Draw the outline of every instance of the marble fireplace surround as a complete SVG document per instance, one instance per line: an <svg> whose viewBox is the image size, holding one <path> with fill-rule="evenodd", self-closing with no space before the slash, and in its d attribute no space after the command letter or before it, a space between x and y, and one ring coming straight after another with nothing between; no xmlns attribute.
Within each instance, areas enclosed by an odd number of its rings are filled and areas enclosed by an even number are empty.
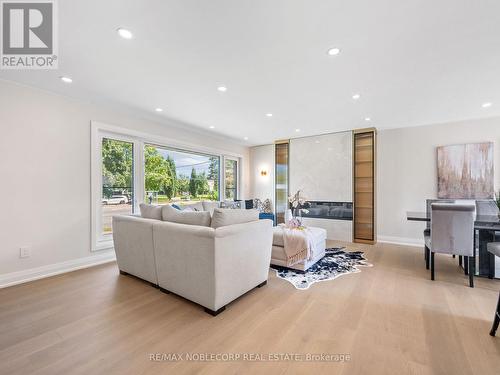
<svg viewBox="0 0 500 375"><path fill-rule="evenodd" d="M289 192L292 194L300 189L309 202L344 202L352 206L353 196L352 190L353 186L353 154L352 150L353 140L351 131L308 137L290 139L289 176ZM352 241L352 219L340 218L323 218L304 215L304 224L322 227L327 230L327 238L348 241Z"/></svg>

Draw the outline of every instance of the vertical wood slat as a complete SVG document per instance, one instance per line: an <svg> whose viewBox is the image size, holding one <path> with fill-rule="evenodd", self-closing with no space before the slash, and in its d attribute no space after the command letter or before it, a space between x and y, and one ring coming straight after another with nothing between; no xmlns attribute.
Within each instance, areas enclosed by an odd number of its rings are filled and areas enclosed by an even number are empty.
<svg viewBox="0 0 500 375"><path fill-rule="evenodd" d="M353 204L354 208L353 217L353 241L364 243L376 243L376 211L375 196L376 170L375 166L376 156L376 130L373 128L367 129L355 130L353 136L353 153L354 157L353 164Z"/></svg>

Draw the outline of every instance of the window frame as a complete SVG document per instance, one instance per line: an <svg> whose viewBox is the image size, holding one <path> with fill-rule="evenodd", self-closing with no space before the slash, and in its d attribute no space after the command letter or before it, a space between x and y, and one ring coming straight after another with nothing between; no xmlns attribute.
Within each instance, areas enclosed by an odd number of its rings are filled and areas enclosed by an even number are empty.
<svg viewBox="0 0 500 375"><path fill-rule="evenodd" d="M240 198L240 167L241 163L240 162L240 158L228 156L224 156L223 164L224 180L224 187L223 196L225 201L226 199L226 183L225 185L226 179L226 160L228 160L236 162L236 167L235 186L236 184L235 192L235 196L234 200L239 200Z"/></svg>
<svg viewBox="0 0 500 375"><path fill-rule="evenodd" d="M134 164L133 213L139 212L139 205L144 202L145 186L144 146L151 145L176 151L219 157L219 201L225 200L225 158L237 161L238 178L237 183L237 197L241 196L241 183L240 179L243 156L230 151L183 142L130 129L91 120L91 240L91 251L97 251L113 249L112 233L101 236L102 224L102 138L108 138L133 143Z"/></svg>

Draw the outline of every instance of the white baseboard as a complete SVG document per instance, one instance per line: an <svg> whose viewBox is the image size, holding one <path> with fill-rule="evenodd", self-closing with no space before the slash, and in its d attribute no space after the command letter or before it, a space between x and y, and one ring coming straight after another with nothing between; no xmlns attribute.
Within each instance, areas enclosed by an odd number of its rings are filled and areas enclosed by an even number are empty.
<svg viewBox="0 0 500 375"><path fill-rule="evenodd" d="M383 236L379 235L378 234L377 239L378 242L394 244L407 246L422 247L424 246L424 240L422 239L406 238L401 237Z"/></svg>
<svg viewBox="0 0 500 375"><path fill-rule="evenodd" d="M114 252L105 252L107 253L94 255L58 263L11 273L0 275L0 288L3 288L40 279L61 274L102 264L115 261L116 257Z"/></svg>

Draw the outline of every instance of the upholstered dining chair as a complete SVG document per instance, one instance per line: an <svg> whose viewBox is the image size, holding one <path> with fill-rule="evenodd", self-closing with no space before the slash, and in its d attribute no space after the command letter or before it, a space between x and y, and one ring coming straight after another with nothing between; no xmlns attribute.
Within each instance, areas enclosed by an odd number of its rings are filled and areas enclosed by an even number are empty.
<svg viewBox="0 0 500 375"><path fill-rule="evenodd" d="M490 333L491 336L495 336L497 330L500 322L500 291L499 293L499 297L498 299L496 311L494 317L493 325L491 330ZM500 257L500 242L496 242L494 243L489 243L487 246L488 251L498 257Z"/></svg>
<svg viewBox="0 0 500 375"><path fill-rule="evenodd" d="M456 201L452 199L427 199L426 202L426 211L427 215L430 215L431 211L431 205L434 203L453 203ZM427 248L424 248L424 257L426 264L426 269L429 269L430 262L429 259L429 252ZM431 223L427 221L426 226L426 227L423 233L424 233L424 237L429 236L430 238L431 228Z"/></svg>
<svg viewBox="0 0 500 375"><path fill-rule="evenodd" d="M497 216L499 213L499 209L496 203L493 199L488 199L484 200L476 200L476 207L477 215L480 216Z"/></svg>
<svg viewBox="0 0 500 375"><path fill-rule="evenodd" d="M474 287L473 278L475 266L474 245L474 223L475 205L465 204L433 203L431 206L431 231L430 236L425 236L426 249L429 253L430 264L431 268L431 280L435 280L435 253L440 253L464 256L466 262L469 261L469 281L470 287Z"/></svg>

